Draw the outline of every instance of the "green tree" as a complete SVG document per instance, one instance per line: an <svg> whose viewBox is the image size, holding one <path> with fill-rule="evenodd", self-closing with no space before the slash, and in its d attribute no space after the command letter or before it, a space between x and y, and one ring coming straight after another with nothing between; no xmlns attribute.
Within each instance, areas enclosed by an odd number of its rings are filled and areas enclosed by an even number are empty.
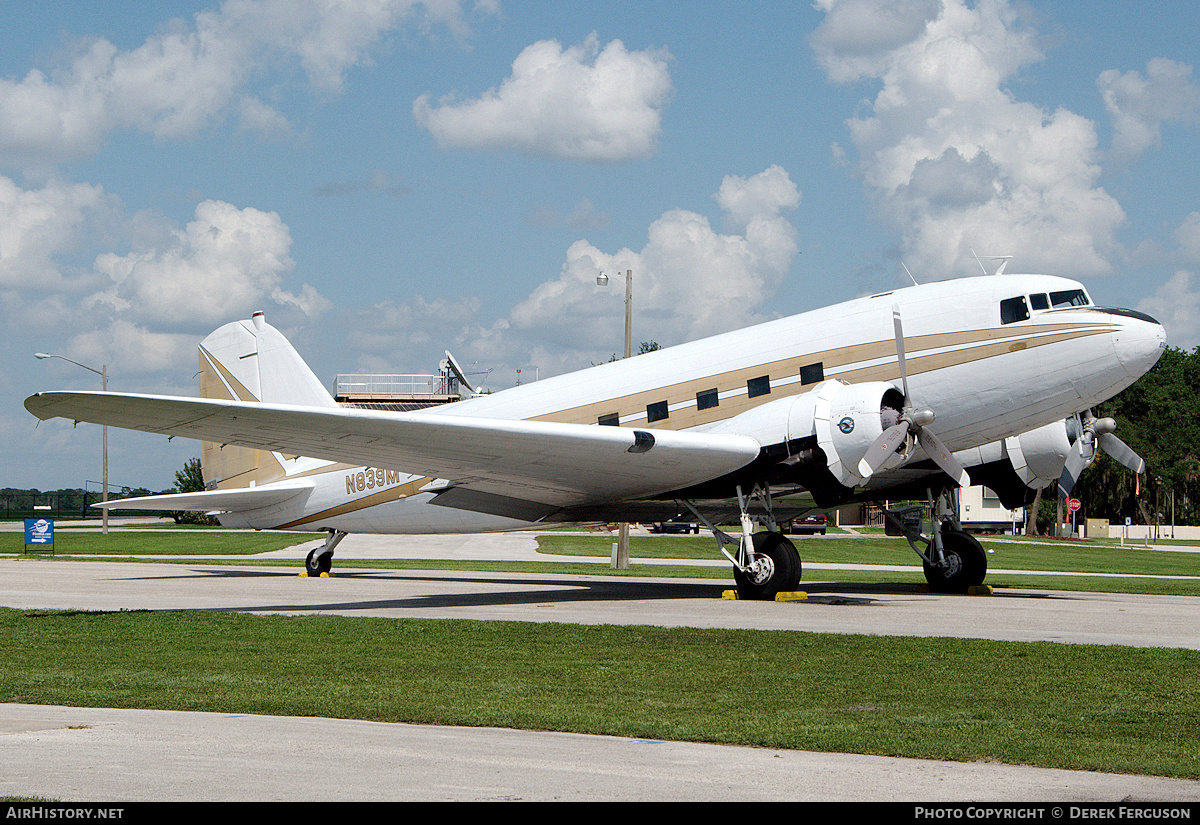
<svg viewBox="0 0 1200 825"><path fill-rule="evenodd" d="M202 473L201 461L196 458L187 460L183 467L175 472L175 492L197 492L206 489Z"/></svg>
<svg viewBox="0 0 1200 825"><path fill-rule="evenodd" d="M1169 520L1171 492L1175 497L1176 522L1182 524L1200 524L1200 346L1191 352L1169 347L1154 367L1134 384L1095 410L1096 415L1111 417L1117 422L1117 435L1146 461L1146 472L1139 482L1130 471L1102 453L1082 475L1073 494L1081 500L1083 511L1090 516L1122 521L1127 516L1141 523L1149 515L1152 521L1156 499L1165 519Z"/></svg>
<svg viewBox="0 0 1200 825"><path fill-rule="evenodd" d="M176 483L173 491L181 493L203 491L205 487L200 459L193 458L186 461L183 467L175 472ZM189 511L172 511L168 514L178 523L213 525L219 523L216 519L201 512Z"/></svg>
<svg viewBox="0 0 1200 825"><path fill-rule="evenodd" d="M640 355L659 350L661 347L657 342L653 341L646 342L644 341L639 343L638 352L634 355ZM608 361L610 363L622 360L616 353L613 353Z"/></svg>

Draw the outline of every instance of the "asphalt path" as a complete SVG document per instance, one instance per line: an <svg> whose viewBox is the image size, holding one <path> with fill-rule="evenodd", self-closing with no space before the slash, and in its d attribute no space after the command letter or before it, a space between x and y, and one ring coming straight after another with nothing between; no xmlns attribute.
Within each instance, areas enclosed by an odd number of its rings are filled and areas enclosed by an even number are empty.
<svg viewBox="0 0 1200 825"><path fill-rule="evenodd" d="M1004 766L785 751L534 732L397 725L346 720L56 707L0 704L0 753L8 753L0 780L0 795L37 795L62 800L808 800L1117 802L1121 800L1200 801L1200 782ZM721 599L731 583L724 567L707 579L337 568L339 558L540 559L532 533L497 536L397 537L348 536L338 547L332 578L304 578L289 568L123 562L27 560L0 556L0 605L22 609L205 610L728 628L762 628L818 632L934 636L1200 649L1200 598L1005 590L991 596L946 596L924 593L914 586L821 582L819 566L806 565L804 600L770 604ZM265 555L300 560L311 544Z"/></svg>

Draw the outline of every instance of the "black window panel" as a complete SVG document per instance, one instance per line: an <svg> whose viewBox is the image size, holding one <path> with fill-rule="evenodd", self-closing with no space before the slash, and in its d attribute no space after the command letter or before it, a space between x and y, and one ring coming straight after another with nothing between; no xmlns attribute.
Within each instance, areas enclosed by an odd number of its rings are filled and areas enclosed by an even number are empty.
<svg viewBox="0 0 1200 825"><path fill-rule="evenodd" d="M619 413L611 413L609 414L601 415L598 419L598 424L604 426L619 426Z"/></svg>
<svg viewBox="0 0 1200 825"><path fill-rule="evenodd" d="M762 376L747 380L747 393L749 398L752 398L768 394L771 392L769 376Z"/></svg>
<svg viewBox="0 0 1200 825"><path fill-rule="evenodd" d="M647 421L651 423L658 421L663 420L668 418L668 406L666 401L662 401L647 405Z"/></svg>
<svg viewBox="0 0 1200 825"><path fill-rule="evenodd" d="M1085 293L1079 289L1073 290L1050 292L1050 299L1052 306L1056 308L1074 306L1087 306L1089 303Z"/></svg>
<svg viewBox="0 0 1200 825"><path fill-rule="evenodd" d="M1026 320L1031 316L1024 296L1018 296L1018 297L1002 300L1000 305L1001 311L1001 324L1007 324Z"/></svg>
<svg viewBox="0 0 1200 825"><path fill-rule="evenodd" d="M800 377L802 385L818 383L824 380L823 369L823 362L816 363L800 367Z"/></svg>
<svg viewBox="0 0 1200 825"><path fill-rule="evenodd" d="M697 392L696 399L697 410L704 410L717 407L719 404L718 390L716 388Z"/></svg>
<svg viewBox="0 0 1200 825"><path fill-rule="evenodd" d="M1031 309L1036 310L1042 310L1049 309L1050 305L1048 296L1044 293L1032 294L1029 297Z"/></svg>

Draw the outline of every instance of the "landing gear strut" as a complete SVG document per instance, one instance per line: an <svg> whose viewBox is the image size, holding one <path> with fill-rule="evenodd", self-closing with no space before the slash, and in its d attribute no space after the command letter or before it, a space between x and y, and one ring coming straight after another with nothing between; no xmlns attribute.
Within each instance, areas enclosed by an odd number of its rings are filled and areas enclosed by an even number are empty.
<svg viewBox="0 0 1200 825"><path fill-rule="evenodd" d="M802 563L794 544L781 533L775 520L768 488L756 486L751 495L760 497L766 513L767 531L755 533L753 520L748 512L748 504L739 485L737 489L740 510L741 536L735 538L716 527L688 501L683 502L691 511L713 534L719 544L720 552L733 563L739 599L773 600L778 593L794 591L798 586L802 573ZM736 557L726 550L726 545L737 545Z"/></svg>
<svg viewBox="0 0 1200 825"><path fill-rule="evenodd" d="M912 548L922 559L924 574L932 591L946 593L964 593L971 587L981 585L987 573L986 553L975 538L963 530L957 516L957 509L952 488L940 492L935 499L931 491L930 496L933 514L929 537L925 536L918 527L901 521L893 511L883 509L884 516L901 530Z"/></svg>
<svg viewBox="0 0 1200 825"><path fill-rule="evenodd" d="M332 559L335 547L347 533L341 531L330 529L326 540L323 546L310 551L306 559L305 566L306 573L311 577L316 577L330 572L332 564Z"/></svg>

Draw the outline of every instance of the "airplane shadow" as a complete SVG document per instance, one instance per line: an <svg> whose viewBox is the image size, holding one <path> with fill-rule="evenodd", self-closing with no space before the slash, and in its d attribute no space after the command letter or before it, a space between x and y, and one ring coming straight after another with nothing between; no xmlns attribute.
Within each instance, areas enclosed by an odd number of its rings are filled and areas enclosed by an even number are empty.
<svg viewBox="0 0 1200 825"><path fill-rule="evenodd" d="M217 612L229 612L423 610L455 608L517 606L598 602L641 602L695 599L719 600L725 590L732 589L734 583L702 583L685 580L635 581L619 578L601 579L585 576L504 577L437 575L397 570L344 570L336 572L336 578L376 582L382 585L402 581L410 583L459 584L469 587L493 585L504 589L480 592L432 593L402 597L316 603L268 604L205 608ZM779 603L779 606L830 605L867 606L878 603L882 596L907 596L913 599L946 598L941 594L932 594L922 585L911 583L814 582L801 582L801 589L808 593L808 599ZM181 578L300 578L293 570L248 570L239 568L194 569L185 575L142 577L146 579ZM1004 598L1070 598L1057 594L997 591L995 595Z"/></svg>
<svg viewBox="0 0 1200 825"><path fill-rule="evenodd" d="M927 597L945 597L953 595L975 598L966 594L936 594L929 591L928 587L922 584L906 582L886 582L864 583L838 581L834 582L802 582L800 588L811 595L820 593L834 598L840 594L847 595L909 595ZM1013 591L1001 586L993 585L993 598L1005 598L1049 600L1069 600L1073 598L1069 594L1028 591Z"/></svg>
<svg viewBox="0 0 1200 825"><path fill-rule="evenodd" d="M344 602L249 605L230 608L204 608L218 612L325 611L346 611L392 609L432 609L462 607L511 606L562 603L679 600L684 599L720 599L723 590L733 585L681 581L638 582L619 579L593 580L586 578L523 578L434 576L391 570L338 571L335 578L374 581L384 584L398 580L444 584L478 585L528 589L508 589L492 592L434 593L400 598ZM295 572L225 569L192 570L193 574L145 578L261 578L276 577L299 578Z"/></svg>

